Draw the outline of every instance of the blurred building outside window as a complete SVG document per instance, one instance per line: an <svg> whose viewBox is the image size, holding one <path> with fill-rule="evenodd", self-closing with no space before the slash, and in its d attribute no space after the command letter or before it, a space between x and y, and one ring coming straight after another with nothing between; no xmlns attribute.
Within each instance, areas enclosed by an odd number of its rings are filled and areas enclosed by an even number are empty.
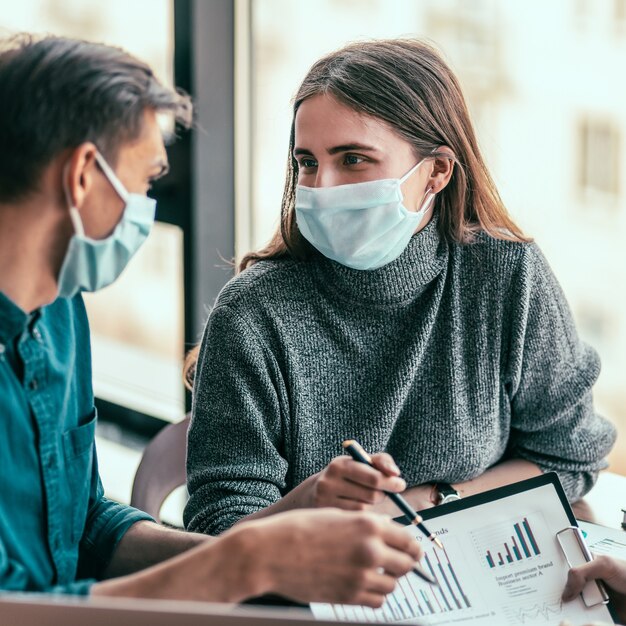
<svg viewBox="0 0 626 626"><path fill-rule="evenodd" d="M280 0L250 0L252 30L250 74L252 78L251 246L257 248L265 244L278 225L291 119L291 100L310 65L326 53L351 41L384 37L416 37L428 39L442 51L462 83L484 155L504 201L517 223L540 244L567 296L581 336L599 352L603 369L594 391L595 407L618 426L618 442L609 460L613 470L626 474L626 255L623 243L626 237L626 166L620 144L626 133L626 81L620 80L626 61L625 0L598 3L587 0L531 0L523 3L498 0L429 0L319 0L315 4Z"/></svg>
<svg viewBox="0 0 626 626"><path fill-rule="evenodd" d="M183 274L183 235L178 227L158 222L147 241L117 282L98 293L84 295L91 326L95 395L107 401L165 420L178 421L185 413L185 398L181 372L184 349ZM162 81L171 85L173 80L173 6L171 0L111 0L101 3L78 0L21 0L0 16L0 37L19 32L47 33L84 39L120 46L150 64Z"/></svg>
<svg viewBox="0 0 626 626"><path fill-rule="evenodd" d="M278 224L291 118L291 99L309 66L320 56L353 40L403 36L427 38L440 48L461 80L483 152L509 212L543 249L569 300L582 337L599 351L603 369L594 393L598 410L619 426L620 438L610 459L613 469L626 474L626 297L626 256L622 243L626 234L626 169L621 142L626 133L626 82L618 80L626 61L625 0L599 3L588 0L532 0L522 3L493 0L323 0L311 4L282 0L235 0L236 7L250 7L249 58L237 64L245 73L242 107L235 132L239 138L237 162L242 166L236 195L250 201L238 202L238 255L267 243ZM101 293L85 296L93 329L95 389L100 397L164 419L178 419L185 409L180 370L183 351L182 234L176 227L160 224L119 281ZM74 0L21 0L0 16L0 36L19 31L49 32L118 44L150 63L165 82L172 83L172 9L171 0L111 0L101 4Z"/></svg>
<svg viewBox="0 0 626 626"><path fill-rule="evenodd" d="M595 202L599 204L607 203L618 209L616 204L619 199L619 147L620 141L619 130L616 125L607 120L601 120L585 119L580 126L580 179L581 191L589 206Z"/></svg>

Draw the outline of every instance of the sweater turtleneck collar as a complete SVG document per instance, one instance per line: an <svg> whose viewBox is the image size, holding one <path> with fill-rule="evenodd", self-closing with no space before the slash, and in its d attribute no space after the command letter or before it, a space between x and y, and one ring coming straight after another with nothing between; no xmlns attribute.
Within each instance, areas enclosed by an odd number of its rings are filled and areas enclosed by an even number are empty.
<svg viewBox="0 0 626 626"><path fill-rule="evenodd" d="M436 213L429 223L411 238L407 247L397 259L382 267L374 270L356 270L326 258L321 259L320 269L322 279L334 292L340 292L353 301L368 302L374 304L401 303L420 293L426 286L438 276L444 267L447 254L447 245L440 236L438 228L438 217Z"/></svg>

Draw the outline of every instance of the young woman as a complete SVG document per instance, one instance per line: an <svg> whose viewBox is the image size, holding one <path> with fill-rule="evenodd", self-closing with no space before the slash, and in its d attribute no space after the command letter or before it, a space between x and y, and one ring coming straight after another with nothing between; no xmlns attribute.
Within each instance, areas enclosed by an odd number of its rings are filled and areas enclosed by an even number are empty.
<svg viewBox="0 0 626 626"><path fill-rule="evenodd" d="M482 159L458 81L434 49L416 40L392 40L353 44L318 61L305 78L295 99L281 227L268 247L243 259L239 274L221 291L207 324L195 366L194 402L188 454L189 502L184 516L188 529L216 535L246 517L259 517L295 507L328 506L395 513L379 490L403 491L418 510L433 505L455 490L461 496L549 471L557 471L571 500L579 498L591 487L615 438L613 427L593 411L591 390L600 370L597 354L579 340L562 291L538 247L525 237L507 214ZM356 438L367 450L387 452L375 456L376 470L339 455L343 439Z"/></svg>

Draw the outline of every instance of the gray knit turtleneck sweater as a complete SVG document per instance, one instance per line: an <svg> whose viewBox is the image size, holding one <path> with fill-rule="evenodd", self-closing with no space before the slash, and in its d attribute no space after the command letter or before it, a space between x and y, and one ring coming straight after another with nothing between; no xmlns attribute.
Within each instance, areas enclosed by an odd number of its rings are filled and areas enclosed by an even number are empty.
<svg viewBox="0 0 626 626"><path fill-rule="evenodd" d="M412 239L404 253L393 263L373 271L353 270L321 257L310 261L261 261L229 282L220 294L206 325L197 369L188 452L188 485L190 496L184 517L188 530L219 534L241 518L273 503L340 453L342 440L355 437L369 451L387 451L394 457L409 485L439 480L452 483L472 479L503 459L523 457L546 471L556 469L570 499L579 498L591 487L615 438L614 428L594 412L591 389L601 369L595 352L579 340L564 295L537 245L499 241L482 234L474 245L449 244L439 237L436 218Z"/></svg>

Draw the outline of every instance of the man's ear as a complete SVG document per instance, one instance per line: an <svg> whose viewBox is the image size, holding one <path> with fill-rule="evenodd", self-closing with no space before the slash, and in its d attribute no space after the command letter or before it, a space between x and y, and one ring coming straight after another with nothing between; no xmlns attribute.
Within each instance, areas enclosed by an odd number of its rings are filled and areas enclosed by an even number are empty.
<svg viewBox="0 0 626 626"><path fill-rule="evenodd" d="M96 146L90 142L86 142L76 147L72 152L62 174L64 190L68 204L75 207L80 211L85 199L93 186L97 165L95 157L97 152Z"/></svg>
<svg viewBox="0 0 626 626"><path fill-rule="evenodd" d="M447 146L440 146L436 151L437 155L433 161L433 168L429 180L429 186L434 193L438 193L446 187L450 180L454 169L455 159L453 151Z"/></svg>

